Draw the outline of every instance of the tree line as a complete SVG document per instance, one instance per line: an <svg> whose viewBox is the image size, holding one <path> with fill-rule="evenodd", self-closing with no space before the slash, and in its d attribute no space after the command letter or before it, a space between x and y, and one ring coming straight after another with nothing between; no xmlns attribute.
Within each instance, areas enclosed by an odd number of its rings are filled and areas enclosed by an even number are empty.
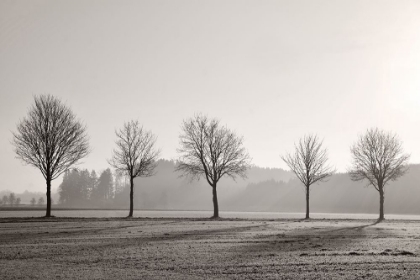
<svg viewBox="0 0 420 280"><path fill-rule="evenodd" d="M109 168L101 172L99 176L97 174L95 170L90 171L86 169L80 170L75 168L65 171L62 182L59 186L58 190L59 196L59 202L62 206L81 207L103 207L103 208L115 206L121 199L120 197L124 192L126 185L124 178L118 174L113 174Z"/></svg>
<svg viewBox="0 0 420 280"><path fill-rule="evenodd" d="M82 202L93 201L105 204L115 197L115 191L109 186L113 176L110 170L102 173L100 178L95 179L96 174L88 171L68 170L90 152L86 127L79 121L71 110L57 98L51 95L34 96L34 103L27 115L17 126L17 131L13 133L13 141L17 158L39 169L46 180L47 190L47 202L46 217L51 217L51 181L64 174L63 182L60 187L60 203L70 203L72 197L80 196ZM219 120L210 118L201 114L197 114L183 121L179 138L178 158L175 170L182 175L194 180L205 179L212 190L213 218L219 218L217 190L218 182L224 177L245 178L248 170L251 166L251 158L243 144L243 138L225 126L221 125ZM388 182L396 180L406 173L409 157L402 149L402 143L396 134L375 128L366 130L351 147L352 162L349 171L351 178L356 181L364 180L378 191L380 200L379 221L384 220L384 207L385 187ZM130 206L128 218L133 216L134 178L153 176L160 151L156 146L156 136L150 131L143 128L137 120L125 122L121 129L115 131L116 140L112 158L108 162L120 176L125 176L129 179L130 192L129 196ZM305 187L306 203L306 219L310 218L310 189L314 184L327 180L336 170L328 164L328 154L317 134L303 136L295 146L294 151L281 157Z"/></svg>
<svg viewBox="0 0 420 280"><path fill-rule="evenodd" d="M4 206L4 207L8 206L17 207L21 205L21 198L16 196L16 194L12 192L8 195L4 195L0 201L0 206ZM45 198L41 197L37 200L34 198L33 197L30 201L30 205L33 206L43 206L45 203L44 199Z"/></svg>
<svg viewBox="0 0 420 280"><path fill-rule="evenodd" d="M21 198L17 197L15 193L14 194L13 192L8 195L4 195L0 201L0 206L5 206L3 207L10 206L19 206L21 202Z"/></svg>

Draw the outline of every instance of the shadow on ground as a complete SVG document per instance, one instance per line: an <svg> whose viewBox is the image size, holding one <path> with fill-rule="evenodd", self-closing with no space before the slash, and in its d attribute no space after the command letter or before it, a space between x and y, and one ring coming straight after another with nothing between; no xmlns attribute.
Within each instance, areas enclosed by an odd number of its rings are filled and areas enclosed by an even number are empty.
<svg viewBox="0 0 420 280"><path fill-rule="evenodd" d="M340 222L334 225L321 225L317 222L306 221L303 225L296 224L300 222L299 220L294 224L286 224L284 228L280 227L275 224L270 224L267 229L267 233L258 233L255 237L244 244L240 244L235 250L235 254L243 258L251 259L256 257L267 256L287 255L302 256L349 254L359 254L354 250L362 250L363 246L360 244L371 239L386 237L392 237L392 232L382 230L378 231L373 228L379 223L376 221L356 226L352 226L340 225Z"/></svg>

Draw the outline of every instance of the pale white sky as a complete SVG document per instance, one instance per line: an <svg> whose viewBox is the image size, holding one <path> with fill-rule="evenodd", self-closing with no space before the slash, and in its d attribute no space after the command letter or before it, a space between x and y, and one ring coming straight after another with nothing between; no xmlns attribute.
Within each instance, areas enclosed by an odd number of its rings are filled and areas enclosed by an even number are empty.
<svg viewBox="0 0 420 280"><path fill-rule="evenodd" d="M114 144L114 130L130 119L137 119L156 134L164 158L175 159L181 122L198 111L220 119L226 125L245 137L245 144L257 166L286 168L279 156L292 149L294 142L306 133L318 133L329 150L330 163L345 172L350 160L349 147L360 133L373 125L399 134L413 163L420 163L420 1L315 1L259 1L154 1L14 1L1 0L0 7L0 190L8 189L16 192L46 190L40 171L24 165L14 157L11 132L21 118L25 116L35 94L50 93L64 100L87 126L93 151L79 167L100 170L107 168ZM60 183L61 178L52 183L55 189Z"/></svg>

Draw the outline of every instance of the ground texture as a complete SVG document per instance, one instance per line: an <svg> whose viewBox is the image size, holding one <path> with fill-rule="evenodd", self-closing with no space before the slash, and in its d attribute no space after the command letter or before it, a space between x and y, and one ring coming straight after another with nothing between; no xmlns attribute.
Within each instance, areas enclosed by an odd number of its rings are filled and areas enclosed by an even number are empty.
<svg viewBox="0 0 420 280"><path fill-rule="evenodd" d="M319 220L210 220L178 219L99 219L33 218L29 219L0 219L0 279L420 279L420 222L400 221L387 221L377 224L373 221Z"/></svg>

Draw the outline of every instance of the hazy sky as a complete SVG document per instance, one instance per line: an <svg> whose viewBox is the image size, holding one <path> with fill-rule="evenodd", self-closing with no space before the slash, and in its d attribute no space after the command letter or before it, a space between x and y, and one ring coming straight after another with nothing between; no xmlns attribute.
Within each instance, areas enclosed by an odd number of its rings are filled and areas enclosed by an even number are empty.
<svg viewBox="0 0 420 280"><path fill-rule="evenodd" d="M220 120L245 138L245 144L256 166L286 168L279 156L292 149L295 142L306 133L318 133L329 150L330 163L345 172L350 162L349 147L366 128L375 126L398 133L403 141L405 150L411 154L411 163L420 163L420 1L314 1L243 1L103 1L30 1L0 0L0 190L8 189L16 192L45 190L45 184L40 172L16 159L10 142L17 123L25 115L36 94L50 93L63 100L87 126L93 152L78 166L99 171L109 167L106 160L110 158L114 147L114 130L130 119L136 119L156 134L164 158L175 160L181 121L200 111ZM53 184L54 189L61 183L58 178Z"/></svg>

